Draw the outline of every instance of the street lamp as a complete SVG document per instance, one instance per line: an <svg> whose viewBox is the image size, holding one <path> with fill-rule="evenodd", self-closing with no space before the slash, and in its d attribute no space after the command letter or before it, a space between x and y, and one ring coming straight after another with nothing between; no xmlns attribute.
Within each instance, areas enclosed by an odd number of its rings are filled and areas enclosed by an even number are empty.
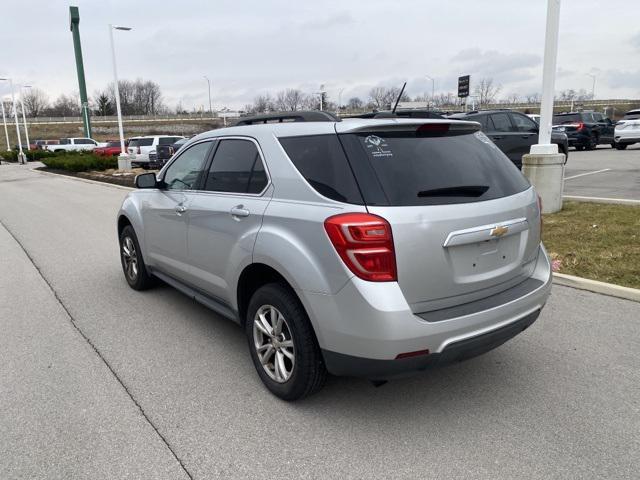
<svg viewBox="0 0 640 480"><path fill-rule="evenodd" d="M119 26L109 24L110 43L111 47L112 58L114 78L115 92L116 105L120 140L121 152L118 159L118 169L123 170L129 170L131 167L130 161L128 156L125 152L125 146L122 119L117 71L115 51L113 36L113 30L118 30L127 31L131 30L131 27Z"/></svg>
<svg viewBox="0 0 640 480"><path fill-rule="evenodd" d="M26 141L27 150L29 151L30 149L30 143L28 133L28 129L25 114L24 101L23 103L24 89L27 88L31 88L31 85L22 85L20 89L20 101L22 113L23 123L25 131Z"/></svg>
<svg viewBox="0 0 640 480"><path fill-rule="evenodd" d="M320 96L320 111L324 110L323 109L323 97L326 92L325 90L324 92L324 84L321 84L320 87L320 91L318 92L314 92Z"/></svg>
<svg viewBox="0 0 640 480"><path fill-rule="evenodd" d="M431 80L432 86L432 92L430 105L434 103L435 91L435 82L433 78L427 75L425 75L426 78L430 80Z"/></svg>
<svg viewBox="0 0 640 480"><path fill-rule="evenodd" d="M592 89L591 100L595 100L595 91L596 79L596 75L594 74L588 74L586 75L592 77L593 81L592 85Z"/></svg>
<svg viewBox="0 0 640 480"><path fill-rule="evenodd" d="M211 117L213 117L212 107L211 92L211 84L210 80L207 76L203 76L204 80L205 78L208 84L208 93L210 112Z"/></svg>
<svg viewBox="0 0 640 480"><path fill-rule="evenodd" d="M10 86L12 101L16 131L19 149L19 153L18 158L20 164L26 164L26 158L23 151L19 128L19 124L16 104L15 100L15 96L13 88L13 83L11 78L0 78L0 81L8 81Z"/></svg>
<svg viewBox="0 0 640 480"><path fill-rule="evenodd" d="M341 103L342 94L344 90L344 88L343 88L339 90L338 99L338 108L336 114L340 115L339 114L340 110L341 110L342 102Z"/></svg>
<svg viewBox="0 0 640 480"><path fill-rule="evenodd" d="M0 107L1 109L4 128L7 146L7 151L11 151L9 139L5 113L4 106L4 99L0 97Z"/></svg>

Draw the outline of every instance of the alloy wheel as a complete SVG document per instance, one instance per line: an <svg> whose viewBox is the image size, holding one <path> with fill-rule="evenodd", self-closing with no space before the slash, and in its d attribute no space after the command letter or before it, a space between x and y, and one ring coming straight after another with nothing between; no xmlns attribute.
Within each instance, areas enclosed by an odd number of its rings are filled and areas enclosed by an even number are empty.
<svg viewBox="0 0 640 480"><path fill-rule="evenodd" d="M131 237L127 236L123 239L122 246L122 256L124 267L125 273L131 282L135 282L137 278L138 274L138 263L137 254L136 250L135 245Z"/></svg>
<svg viewBox="0 0 640 480"><path fill-rule="evenodd" d="M260 362L264 370L271 379L279 383L284 383L290 379L295 367L295 349L291 330L284 316L278 309L270 305L263 305L256 312L253 322L253 333L254 347Z"/></svg>

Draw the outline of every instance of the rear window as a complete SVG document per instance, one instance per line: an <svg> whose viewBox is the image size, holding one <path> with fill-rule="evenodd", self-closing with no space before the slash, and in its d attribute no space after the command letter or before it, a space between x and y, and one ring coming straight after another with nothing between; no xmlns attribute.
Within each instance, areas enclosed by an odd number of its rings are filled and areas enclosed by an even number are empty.
<svg viewBox="0 0 640 480"><path fill-rule="evenodd" d="M374 205L409 206L466 203L496 199L516 194L529 188L529 183L514 164L481 132L460 135L426 136L409 132L374 132L341 135L367 204Z"/></svg>
<svg viewBox="0 0 640 480"><path fill-rule="evenodd" d="M285 151L299 172L316 191L324 196L337 201L355 204L363 204L363 200L344 152L336 134L323 135L291 137L280 138L279 140Z"/></svg>
<svg viewBox="0 0 640 480"><path fill-rule="evenodd" d="M141 138L139 139L133 139L129 144L129 146L133 147L146 146L152 146L153 144L153 138Z"/></svg>
<svg viewBox="0 0 640 480"><path fill-rule="evenodd" d="M158 144L161 145L172 145L178 139L175 137L161 137L163 138L159 138L159 140Z"/></svg>
<svg viewBox="0 0 640 480"><path fill-rule="evenodd" d="M554 115L553 118L553 124L575 123L579 123L582 122L582 118L580 114L564 114L562 115Z"/></svg>
<svg viewBox="0 0 640 480"><path fill-rule="evenodd" d="M640 110L636 111L631 111L626 113L623 118L625 120L633 120L640 119Z"/></svg>

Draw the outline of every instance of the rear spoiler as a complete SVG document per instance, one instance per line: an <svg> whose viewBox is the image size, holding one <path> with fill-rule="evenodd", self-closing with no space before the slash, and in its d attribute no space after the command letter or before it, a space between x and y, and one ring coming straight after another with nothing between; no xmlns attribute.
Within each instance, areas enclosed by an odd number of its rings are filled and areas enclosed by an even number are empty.
<svg viewBox="0 0 640 480"><path fill-rule="evenodd" d="M406 132L437 136L470 134L481 130L481 126L479 122L465 121L449 121L445 120L441 121L435 120L431 121L427 121L416 119L399 120L387 122L380 120L376 122L344 122L335 125L337 133L355 133L378 132L382 133L389 132Z"/></svg>

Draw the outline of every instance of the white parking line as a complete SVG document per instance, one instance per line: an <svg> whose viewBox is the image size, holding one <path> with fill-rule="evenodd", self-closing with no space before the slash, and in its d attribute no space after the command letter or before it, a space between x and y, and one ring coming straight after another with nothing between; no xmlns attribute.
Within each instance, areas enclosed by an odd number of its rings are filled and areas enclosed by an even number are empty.
<svg viewBox="0 0 640 480"><path fill-rule="evenodd" d="M564 178L565 182L567 180L573 179L584 176L600 173L612 170L610 168L606 168L601 170L584 173Z"/></svg>

